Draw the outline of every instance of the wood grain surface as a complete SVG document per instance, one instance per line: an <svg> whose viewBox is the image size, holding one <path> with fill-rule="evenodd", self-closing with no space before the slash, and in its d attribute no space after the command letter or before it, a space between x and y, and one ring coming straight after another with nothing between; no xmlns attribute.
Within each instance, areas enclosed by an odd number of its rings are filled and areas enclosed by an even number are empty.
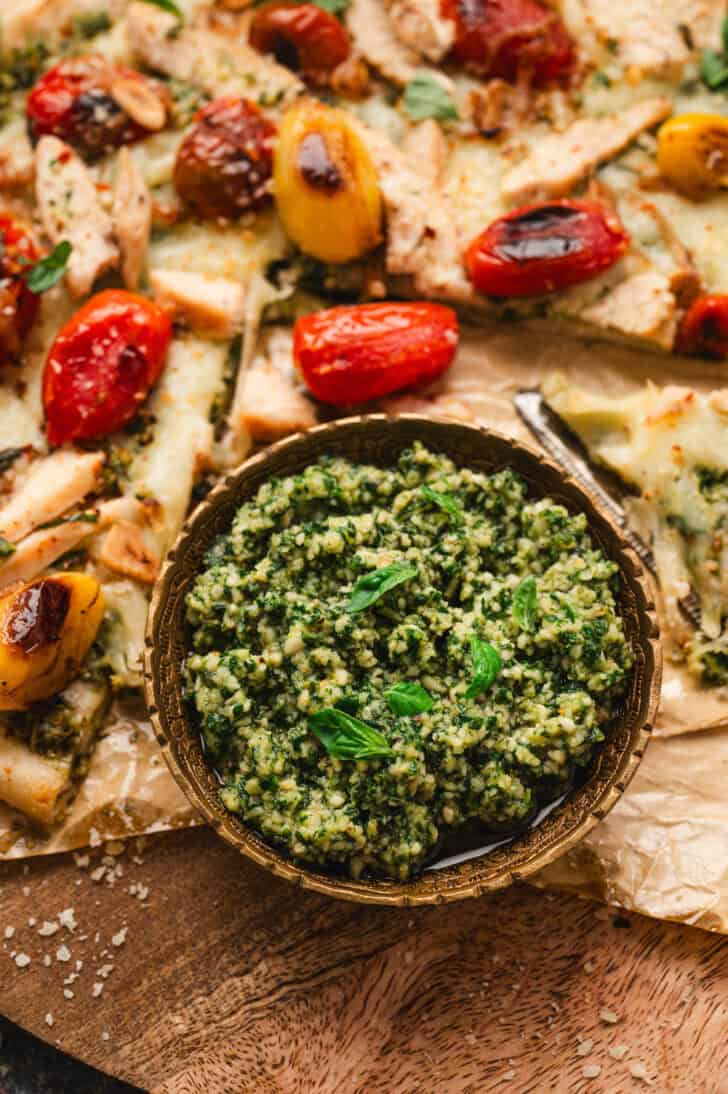
<svg viewBox="0 0 728 1094"><path fill-rule="evenodd" d="M344 1091L390 1094L429 1092L629 1092L650 1089L667 1094L728 1094L728 941L716 935L617 913L611 909L521 886L492 896L443 907L404 910L357 906L306 893L268 876L203 829L131 843L116 860L99 848L82 870L70 855L0 866L0 1008L8 1017L82 1059L157 1094L333 1094ZM38 930L71 907L77 926L43 934ZM21 969L12 954L31 957Z"/></svg>

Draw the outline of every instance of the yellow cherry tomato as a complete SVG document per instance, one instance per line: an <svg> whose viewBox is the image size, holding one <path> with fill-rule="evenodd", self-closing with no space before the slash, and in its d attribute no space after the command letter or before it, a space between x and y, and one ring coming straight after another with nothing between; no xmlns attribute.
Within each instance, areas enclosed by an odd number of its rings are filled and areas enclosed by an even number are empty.
<svg viewBox="0 0 728 1094"><path fill-rule="evenodd" d="M675 189L689 197L698 198L710 191L728 184L728 118L720 115L703 113L688 113L675 116L663 124L658 133L658 145L657 162L661 174Z"/></svg>
<svg viewBox="0 0 728 1094"><path fill-rule="evenodd" d="M0 596L0 710L24 710L34 703L56 694L77 674L84 658L95 638L103 616L104 606L102 588L94 577L81 572L67 572L53 575L12 587Z"/></svg>
<svg viewBox="0 0 728 1094"><path fill-rule="evenodd" d="M382 205L377 175L370 155L347 115L339 110L314 101L304 101L289 110L282 121L274 157L274 190L279 213L286 232L303 251L324 262L343 263L360 257L375 247L381 240Z"/></svg>

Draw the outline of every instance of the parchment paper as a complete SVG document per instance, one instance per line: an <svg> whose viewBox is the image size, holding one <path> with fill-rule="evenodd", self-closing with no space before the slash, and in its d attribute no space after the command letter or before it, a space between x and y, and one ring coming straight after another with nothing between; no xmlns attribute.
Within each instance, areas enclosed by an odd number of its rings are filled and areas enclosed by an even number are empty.
<svg viewBox="0 0 728 1094"><path fill-rule="evenodd" d="M632 784L612 812L577 849L536 877L535 883L607 900L638 912L728 933L728 697L719 689L702 689L681 665L666 663L661 708L653 740ZM473 420L526 440L533 440L514 413L510 399L518 388L537 386L545 373L558 369L576 381L615 393L630 390L650 379L658 383L679 383L707 389L728 385L728 372L720 365L645 354L632 349L574 337L566 328L562 334L539 324L501 324L463 333L458 359L439 390L458 399ZM95 753L88 775L66 821L48 838L29 832L20 818L0 806L0 858L16 858L67 850L115 838L195 824L195 815L171 778L139 707L116 707L113 723Z"/></svg>

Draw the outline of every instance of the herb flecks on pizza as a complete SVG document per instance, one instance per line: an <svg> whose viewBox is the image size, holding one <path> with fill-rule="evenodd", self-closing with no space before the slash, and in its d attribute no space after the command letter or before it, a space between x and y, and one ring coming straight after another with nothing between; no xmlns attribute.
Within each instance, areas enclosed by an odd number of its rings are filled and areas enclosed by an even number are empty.
<svg viewBox="0 0 728 1094"><path fill-rule="evenodd" d="M322 406L362 405L430 382L450 367L459 339L456 313L563 318L606 336L721 358L728 353L728 273L720 231L725 215L728 62L722 45L722 2L576 0L562 6L530 0L334 0L215 4L71 0L5 0L0 20L0 797L45 825L57 818L87 764L114 692L140 686L142 636L149 590L192 501L251 446L313 424ZM440 395L429 408L468 414Z"/></svg>

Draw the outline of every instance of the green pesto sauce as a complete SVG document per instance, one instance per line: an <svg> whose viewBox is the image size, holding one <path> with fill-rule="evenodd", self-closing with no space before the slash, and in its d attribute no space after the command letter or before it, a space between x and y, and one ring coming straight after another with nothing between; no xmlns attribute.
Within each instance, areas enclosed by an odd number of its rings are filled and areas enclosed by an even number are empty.
<svg viewBox="0 0 728 1094"><path fill-rule="evenodd" d="M210 759L222 777L221 797L226 807L297 860L403 879L418 871L441 839L470 821L498 830L517 828L567 786L576 769L588 763L628 683L633 659L616 606L617 569L589 539L584 515L572 516L552 499L528 500L524 482L509 469L489 476L467 470L417 444L386 469L327 458L294 476L268 482L237 512L230 534L218 538L186 600L193 646L185 665L188 698L197 714ZM347 761L329 754L309 725L310 715L337 703L386 737L392 755ZM415 565L416 573L360 612L350 611L351 593L359 577L395 563ZM430 710L407 717L394 713L384 693L402 681L420 684L433 700ZM494 681L473 699L466 696L474 678L473 637L496 648L500 663ZM435 503L440 495L456 500L456 507Z"/></svg>

